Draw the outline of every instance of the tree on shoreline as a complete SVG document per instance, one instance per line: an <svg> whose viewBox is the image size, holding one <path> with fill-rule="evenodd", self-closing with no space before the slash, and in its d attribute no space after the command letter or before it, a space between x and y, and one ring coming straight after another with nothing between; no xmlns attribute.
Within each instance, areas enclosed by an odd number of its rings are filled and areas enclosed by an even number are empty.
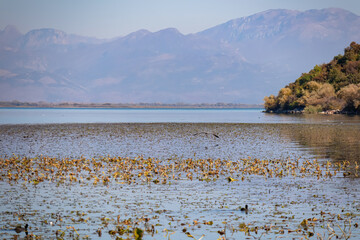
<svg viewBox="0 0 360 240"><path fill-rule="evenodd" d="M335 56L329 63L315 66L309 73L303 73L295 82L291 83L280 90L277 96L272 95L264 98L264 105L267 112L282 112L294 110L303 111L309 113L313 113L332 110L338 110L343 112L360 114L360 44L352 42L349 47L345 48L344 55Z"/></svg>

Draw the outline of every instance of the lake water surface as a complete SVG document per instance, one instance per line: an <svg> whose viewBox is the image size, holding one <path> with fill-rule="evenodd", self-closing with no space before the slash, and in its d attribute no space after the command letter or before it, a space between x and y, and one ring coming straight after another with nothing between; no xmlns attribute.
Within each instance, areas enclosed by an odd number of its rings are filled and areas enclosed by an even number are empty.
<svg viewBox="0 0 360 240"><path fill-rule="evenodd" d="M360 120L358 116L292 115L264 114L261 109L220 110L98 109L0 109L0 190L0 239L12 239L17 236L24 237L25 233L17 233L11 230L18 224L30 224L29 233L44 239L53 239L61 236L65 239L81 238L98 239L100 229L102 239L135 238L133 231L137 228L146 230L143 239L202 239L217 239L223 237L227 239L297 239L360 238L360 209L359 170L355 167L360 165ZM51 172L51 166L40 169L41 156L49 156L55 164L65 158L69 163L74 159L81 159L84 168L69 175L57 175L57 170ZM154 178L149 182L143 173L129 170L139 164L146 165L153 160L159 169L169 167L167 182L165 175L159 176L159 182L155 182L156 175L152 172ZM208 163L216 159L227 161L217 174L204 177L204 172L216 169L215 165L185 170L193 167L188 161ZM130 172L131 181L114 177L114 170L123 161L130 164L120 171ZM265 161L268 170L278 172L273 177L254 174L260 166L251 163ZM28 171L27 180L8 180L13 176ZM51 179L37 183L30 179L50 174ZM118 158L128 159L114 163L105 159ZM250 206L248 212L239 211L246 204ZM33 165L23 168L31 157ZM103 164L101 169L94 169L98 162ZM95 181L109 177L109 182ZM239 181L228 182L229 176ZM174 166L180 164L185 164L180 169ZM78 181L69 181L74 175ZM11 164L5 160L13 158Z"/></svg>
<svg viewBox="0 0 360 240"><path fill-rule="evenodd" d="M270 114L262 113L263 109L30 109L4 108L0 110L0 124L33 124L56 123L160 123L158 122L167 123L349 123L360 124L360 116L355 116L333 115L332 116L316 115L298 115L276 114Z"/></svg>

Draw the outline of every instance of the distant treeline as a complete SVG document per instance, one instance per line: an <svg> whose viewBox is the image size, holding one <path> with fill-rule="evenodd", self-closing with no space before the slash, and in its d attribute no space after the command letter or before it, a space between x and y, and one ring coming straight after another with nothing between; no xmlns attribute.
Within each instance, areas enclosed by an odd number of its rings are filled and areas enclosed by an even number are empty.
<svg viewBox="0 0 360 240"><path fill-rule="evenodd" d="M317 65L308 73L304 73L294 82L281 89L277 96L272 95L264 98L266 111L273 112L284 113L282 112L299 113L303 112L308 113L326 112L329 113L343 113L360 114L360 44L353 42L345 50L343 55L336 56L328 64Z"/></svg>
<svg viewBox="0 0 360 240"><path fill-rule="evenodd" d="M8 107L15 108L206 108L212 109L221 108L233 109L238 108L263 108L263 105L257 104L246 104L226 103L206 104L208 103L197 104L175 103L176 104L153 103L81 103L65 102L59 103L37 102L31 102L9 101L0 101L0 107L4 108Z"/></svg>

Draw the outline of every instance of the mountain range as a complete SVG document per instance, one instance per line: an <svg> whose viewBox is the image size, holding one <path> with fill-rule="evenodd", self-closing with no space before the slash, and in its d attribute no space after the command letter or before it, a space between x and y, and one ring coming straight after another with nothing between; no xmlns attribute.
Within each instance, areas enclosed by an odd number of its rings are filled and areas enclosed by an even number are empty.
<svg viewBox="0 0 360 240"><path fill-rule="evenodd" d="M77 102L144 103L215 103L219 102L236 103L262 103L264 96L277 93L278 89L298 78L304 72L308 72L315 65L330 61L333 56L342 53L344 48L353 41L360 42L360 17L348 11L341 9L330 8L318 10L299 11L280 9L271 10L232 20L197 33L184 35L174 28L165 29L155 32L140 30L126 36L105 40L73 35L54 29L37 29L24 34L20 33L15 26L10 25L0 31L0 101L18 101Z"/></svg>

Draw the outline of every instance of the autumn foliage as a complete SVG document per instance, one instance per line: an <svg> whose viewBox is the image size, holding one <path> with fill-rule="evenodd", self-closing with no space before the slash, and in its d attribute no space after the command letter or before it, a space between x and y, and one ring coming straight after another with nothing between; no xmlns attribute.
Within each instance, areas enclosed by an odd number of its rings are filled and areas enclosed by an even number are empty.
<svg viewBox="0 0 360 240"><path fill-rule="evenodd" d="M268 112L282 112L294 110L303 111L308 113L312 113L331 110L338 110L342 112L360 114L360 44L353 42L345 50L343 55L335 56L332 61L326 64L317 65L308 73L303 73L295 82L291 83L280 90L277 96L271 95L264 98L264 106Z"/></svg>

